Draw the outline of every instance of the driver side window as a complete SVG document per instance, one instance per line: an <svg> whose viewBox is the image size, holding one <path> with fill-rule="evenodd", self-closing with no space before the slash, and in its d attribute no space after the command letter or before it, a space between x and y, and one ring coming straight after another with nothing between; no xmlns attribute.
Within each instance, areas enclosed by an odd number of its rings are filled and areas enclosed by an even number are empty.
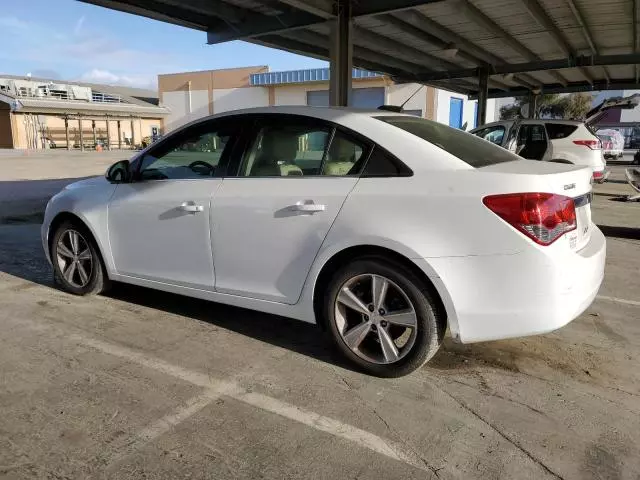
<svg viewBox="0 0 640 480"><path fill-rule="evenodd" d="M200 124L177 134L174 140L170 137L146 154L142 160L139 176L139 180L200 179L214 176L217 167L222 157L231 146L235 131L228 127L215 128L210 124L207 129Z"/></svg>

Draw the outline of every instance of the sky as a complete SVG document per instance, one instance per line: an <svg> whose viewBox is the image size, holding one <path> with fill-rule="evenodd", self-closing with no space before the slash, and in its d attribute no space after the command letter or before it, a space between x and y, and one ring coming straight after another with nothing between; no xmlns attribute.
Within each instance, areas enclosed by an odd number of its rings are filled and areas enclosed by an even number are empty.
<svg viewBox="0 0 640 480"><path fill-rule="evenodd" d="M73 80L156 89L158 74L259 65L267 65L274 71L322 67L327 66L326 62L240 41L216 45L206 45L206 33L189 29L72 0L28 0L14 1L2 0L0 11L0 74L28 75L64 80Z"/></svg>

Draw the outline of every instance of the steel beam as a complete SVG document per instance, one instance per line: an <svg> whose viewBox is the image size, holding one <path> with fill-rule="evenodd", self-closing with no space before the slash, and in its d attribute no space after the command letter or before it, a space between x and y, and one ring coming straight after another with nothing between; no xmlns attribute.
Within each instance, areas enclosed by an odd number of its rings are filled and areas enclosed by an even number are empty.
<svg viewBox="0 0 640 480"><path fill-rule="evenodd" d="M566 0L568 5L572 12L576 20L579 24L582 32L590 47L592 55L600 55L596 45L594 40L586 21L582 13L574 1L575 0ZM603 72L605 77L607 81L610 81L610 75L607 69L603 65Z"/></svg>
<svg viewBox="0 0 640 480"><path fill-rule="evenodd" d="M278 15L266 15L255 13L246 13L241 22L236 23L230 22L228 28L208 29L207 34L207 43L211 44L220 43L232 40L245 39L256 37L267 34L279 33L283 31L308 27L314 25L325 23L327 19L325 14L318 15L309 13L308 9L282 13ZM368 0L364 2L353 2L352 11L352 18L374 15L407 9L444 0ZM215 5L225 2L216 2ZM139 2L148 0L135 0Z"/></svg>
<svg viewBox="0 0 640 480"><path fill-rule="evenodd" d="M633 23L632 27L633 39L633 51L637 54L640 49L638 33L638 0L633 0L632 5L633 10L632 15L632 19ZM637 84L640 77L640 70L638 64L635 64L634 67L635 80Z"/></svg>
<svg viewBox="0 0 640 480"><path fill-rule="evenodd" d="M476 121L476 126L483 126L486 122L487 103L488 95L488 82L489 76L487 68L482 68L479 72L479 82L478 103Z"/></svg>
<svg viewBox="0 0 640 480"><path fill-rule="evenodd" d="M563 53L567 56L577 56L577 53L564 35L551 19L537 0L523 0L523 4L532 16L548 33ZM580 70L582 74L589 83L593 83L593 78L586 68L582 67Z"/></svg>
<svg viewBox="0 0 640 480"><path fill-rule="evenodd" d="M507 46L529 61L537 61L542 60L535 53L516 40L505 30L495 22L467 0L460 0L458 3L466 16L470 20L481 26L486 30L501 38ZM567 85L566 78L557 72L550 72L561 85Z"/></svg>
<svg viewBox="0 0 640 480"><path fill-rule="evenodd" d="M640 53L633 54L588 56L581 56L573 58L550 60L545 60L533 62L514 64L505 64L492 66L491 74L505 74L554 70L565 68L570 68L594 66L601 66L626 65L640 63ZM465 78L477 76L478 69L463 69L458 71L436 72L416 75L419 80L425 82L461 78Z"/></svg>
<svg viewBox="0 0 640 480"><path fill-rule="evenodd" d="M481 48L449 29L439 24L418 11L413 10L394 13L393 16L408 24L412 25L431 37L440 38L450 44L452 44L464 51L468 57L475 59L475 62L479 67L486 64L491 65L506 63L503 59ZM537 79L525 74L521 74L513 78L514 82L519 83L527 87L537 87L543 83Z"/></svg>
<svg viewBox="0 0 640 480"><path fill-rule="evenodd" d="M591 92L607 90L624 90L639 89L640 85L636 83L634 78L621 80L613 80L610 82L599 80L594 81L594 85L584 82L574 82L570 83L565 87L553 87L545 88L540 92L545 94L566 93ZM522 88L515 88L507 92L495 90L489 92L489 98L507 98L517 96L528 96L530 91ZM477 99L477 94L470 94L469 99Z"/></svg>
<svg viewBox="0 0 640 480"><path fill-rule="evenodd" d="M423 64L429 68L438 67L442 69L457 69L459 66L418 49L407 45L385 36L374 33L362 27L354 27L354 43L364 46L375 46L377 50L385 50L392 51L399 57Z"/></svg>
<svg viewBox="0 0 640 480"><path fill-rule="evenodd" d="M330 63L329 101L331 106L349 106L351 94L353 55L352 34L353 24L350 0L337 0L336 4L337 16L332 22L331 28Z"/></svg>

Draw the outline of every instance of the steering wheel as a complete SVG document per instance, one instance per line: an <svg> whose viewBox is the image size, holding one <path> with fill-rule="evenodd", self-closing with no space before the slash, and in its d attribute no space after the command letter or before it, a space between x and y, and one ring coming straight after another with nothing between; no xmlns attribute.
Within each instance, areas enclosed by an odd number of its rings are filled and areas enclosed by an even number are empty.
<svg viewBox="0 0 640 480"><path fill-rule="evenodd" d="M215 167L211 165L206 162L198 160L191 163L187 166L194 172L204 176L212 176L215 169Z"/></svg>

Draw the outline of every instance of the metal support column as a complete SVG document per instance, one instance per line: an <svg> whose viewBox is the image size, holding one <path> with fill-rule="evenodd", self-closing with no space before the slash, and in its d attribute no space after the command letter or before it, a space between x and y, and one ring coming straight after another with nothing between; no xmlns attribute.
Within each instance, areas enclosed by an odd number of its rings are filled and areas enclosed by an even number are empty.
<svg viewBox="0 0 640 480"><path fill-rule="evenodd" d="M131 148L132 150L135 149L135 139L134 126L134 122L133 117L130 121L131 133Z"/></svg>
<svg viewBox="0 0 640 480"><path fill-rule="evenodd" d="M84 139L83 134L82 117L79 115L78 117L80 141L80 150L83 151L84 151Z"/></svg>
<svg viewBox="0 0 640 480"><path fill-rule="evenodd" d="M486 122L487 105L488 95L488 82L489 74L488 69L484 68L480 68L478 73L479 85L478 104L476 122L477 127L484 125Z"/></svg>
<svg viewBox="0 0 640 480"><path fill-rule="evenodd" d="M111 150L111 144L110 125L109 116L106 116L106 135L107 137L106 144L105 146L107 150Z"/></svg>
<svg viewBox="0 0 640 480"><path fill-rule="evenodd" d="M122 148L122 140L121 121L119 120L117 120L117 124L118 140L118 149L121 150Z"/></svg>
<svg viewBox="0 0 640 480"><path fill-rule="evenodd" d="M96 129L95 120L92 120L92 131L94 148L94 150L97 144L97 140Z"/></svg>
<svg viewBox="0 0 640 480"><path fill-rule="evenodd" d="M331 106L348 106L351 95L352 73L352 54L353 50L352 39L352 21L351 0L336 0L335 7L336 18L332 20L331 31L330 60L330 85L329 94Z"/></svg>
<svg viewBox="0 0 640 480"><path fill-rule="evenodd" d="M537 94L532 91L529 93L528 104L528 113L527 118L531 119L535 119L537 116L537 112L538 94Z"/></svg>
<svg viewBox="0 0 640 480"><path fill-rule="evenodd" d="M69 127L68 116L65 116L64 120L65 128L65 136L66 140L67 150L71 150L71 147L69 135Z"/></svg>

